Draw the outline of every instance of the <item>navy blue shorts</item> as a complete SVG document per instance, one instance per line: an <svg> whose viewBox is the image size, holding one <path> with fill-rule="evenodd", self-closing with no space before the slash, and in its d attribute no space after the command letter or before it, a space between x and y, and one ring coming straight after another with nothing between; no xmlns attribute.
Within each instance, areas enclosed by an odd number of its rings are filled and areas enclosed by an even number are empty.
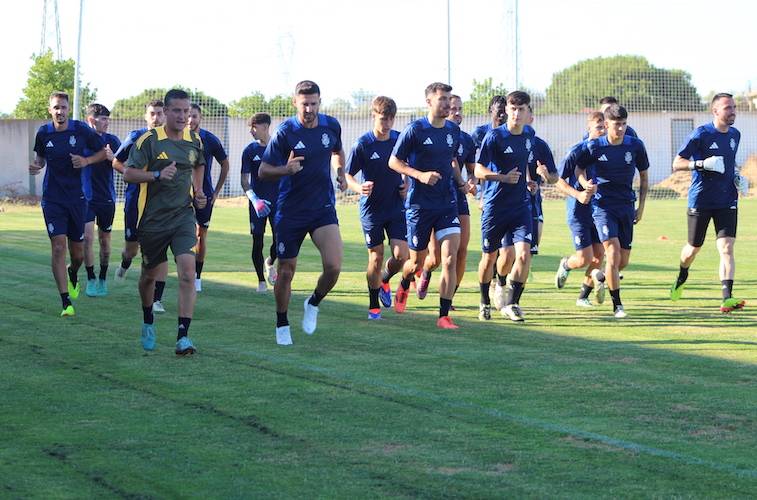
<svg viewBox="0 0 757 500"><path fill-rule="evenodd" d="M276 211L276 201L273 201L270 206L271 211L266 217L258 217L251 202L248 202L248 209L250 225L250 234L255 235L261 235L265 233L266 225L267 225L266 221L270 222L272 234L275 234L275 225L274 223Z"/></svg>
<svg viewBox="0 0 757 500"><path fill-rule="evenodd" d="M338 219L334 206L315 212L308 213L305 217L282 216L280 213L277 213L274 226L275 236L277 243L277 254L280 259L289 259L297 257L304 238L308 234L312 235L315 230L326 225L338 224Z"/></svg>
<svg viewBox="0 0 757 500"><path fill-rule="evenodd" d="M566 221L571 232L572 237L575 250L579 250L601 242L595 226L593 220L581 220L573 218L570 218Z"/></svg>
<svg viewBox="0 0 757 500"><path fill-rule="evenodd" d="M87 201L83 198L71 204L65 204L43 200L41 205L45 222L49 237L64 235L71 241L80 242L84 240L84 235L85 221L87 210Z"/></svg>
<svg viewBox="0 0 757 500"><path fill-rule="evenodd" d="M482 237L482 253L491 253L505 247L511 246L515 243L522 242L532 245L533 235L533 222L530 205L524 205L506 214L500 214L494 215L485 211L482 215L481 229Z"/></svg>
<svg viewBox="0 0 757 500"><path fill-rule="evenodd" d="M406 210L407 240L410 249L414 251L422 251L427 249L430 240L431 232L434 231L436 240L440 241L447 236L453 234L460 234L460 226L458 214L458 209L456 204L443 209L429 209L411 208Z"/></svg>
<svg viewBox="0 0 757 500"><path fill-rule="evenodd" d="M193 205L195 212L195 216L197 225L207 228L210 226L210 221L212 216L213 206L210 202L212 195L208 196L206 193L207 202L204 208L198 208Z"/></svg>
<svg viewBox="0 0 757 500"><path fill-rule="evenodd" d="M621 248L630 250L632 245L635 211L633 203L630 204L607 207L592 206L592 212L594 223L596 229L600 240L603 242L613 238L618 238Z"/></svg>
<svg viewBox="0 0 757 500"><path fill-rule="evenodd" d="M458 215L470 215L470 211L469 206L467 199L467 195L463 194L458 188L454 191L456 192L458 211Z"/></svg>
<svg viewBox="0 0 757 500"><path fill-rule="evenodd" d="M89 202L85 223L96 222L99 230L105 232L111 232L115 214L115 203L103 203Z"/></svg>
<svg viewBox="0 0 757 500"><path fill-rule="evenodd" d="M138 242L138 234L137 230L138 224L138 214L137 197L130 197L125 200L124 211L125 241L130 242Z"/></svg>
<svg viewBox="0 0 757 500"><path fill-rule="evenodd" d="M367 248L383 245L385 233L388 240L400 240L405 241L407 236L407 228L405 210L397 210L392 213L369 213L361 215L361 224L365 239Z"/></svg>

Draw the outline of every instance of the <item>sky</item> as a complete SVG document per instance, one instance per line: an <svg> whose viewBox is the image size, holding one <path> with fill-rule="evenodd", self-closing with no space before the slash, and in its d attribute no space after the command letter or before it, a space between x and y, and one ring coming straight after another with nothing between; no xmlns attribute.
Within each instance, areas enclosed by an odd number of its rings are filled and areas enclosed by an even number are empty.
<svg viewBox="0 0 757 500"><path fill-rule="evenodd" d="M394 97L400 107L423 106L423 88L432 81L447 81L447 0L382 0L373 2L337 0L306 1L302 0L249 1L215 0L84 0L81 60L81 80L97 89L98 101L110 107L118 99L140 93L144 89L179 84L202 91L227 103L259 90L267 96L291 93L296 82L308 78L319 83L326 104L335 98L349 99L353 91L361 89ZM753 34L757 3L751 0L637 0L630 2L583 0L518 0L518 74L521 86L542 91L548 87L553 74L581 60L601 56L642 55L657 67L686 70L702 97L712 91L745 92L750 86L757 91L757 44ZM511 89L515 86L515 0L450 0L450 79L456 93L468 97L474 80L489 77ZM10 113L22 95L33 54L41 50L43 0L0 0L5 20L0 39L4 50L0 51L0 112ZM80 0L58 0L63 57L75 58ZM54 19L48 15L46 45L55 48Z"/></svg>

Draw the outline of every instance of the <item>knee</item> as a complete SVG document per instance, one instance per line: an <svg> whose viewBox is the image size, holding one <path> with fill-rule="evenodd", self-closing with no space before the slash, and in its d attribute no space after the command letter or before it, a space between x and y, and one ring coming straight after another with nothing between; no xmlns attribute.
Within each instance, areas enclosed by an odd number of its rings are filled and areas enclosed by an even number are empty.
<svg viewBox="0 0 757 500"><path fill-rule="evenodd" d="M292 281L294 274L295 267L292 264L280 262L278 270L277 284L280 282L289 283Z"/></svg>
<svg viewBox="0 0 757 500"><path fill-rule="evenodd" d="M331 261L326 263L325 261L323 271L325 275L330 276L335 278L338 277L341 271L341 262L337 261Z"/></svg>

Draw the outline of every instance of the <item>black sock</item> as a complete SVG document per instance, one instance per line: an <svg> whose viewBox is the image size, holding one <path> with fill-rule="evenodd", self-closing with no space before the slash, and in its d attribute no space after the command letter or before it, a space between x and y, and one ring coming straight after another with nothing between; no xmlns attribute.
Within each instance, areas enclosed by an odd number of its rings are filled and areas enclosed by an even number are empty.
<svg viewBox="0 0 757 500"><path fill-rule="evenodd" d="M253 234L252 239L253 239L251 256L254 268L259 282L265 281L264 274L263 244L263 234Z"/></svg>
<svg viewBox="0 0 757 500"><path fill-rule="evenodd" d="M400 283L400 285L403 290L407 290L409 289L412 278L410 277L414 276L411 273L411 275L407 277L403 277Z"/></svg>
<svg viewBox="0 0 757 500"><path fill-rule="evenodd" d="M178 317L177 340L181 339L180 338L188 336L188 332L191 322L191 318L183 317Z"/></svg>
<svg viewBox="0 0 757 500"><path fill-rule="evenodd" d="M154 314L153 316L152 306L147 306L149 307L142 307L143 313L143 322L146 324L153 324L154 320Z"/></svg>
<svg viewBox="0 0 757 500"><path fill-rule="evenodd" d="M496 277L497 281L498 282L496 283L502 287L506 286L507 279L507 275L503 276L499 274L497 274Z"/></svg>
<svg viewBox="0 0 757 500"><path fill-rule="evenodd" d="M322 295L316 290L314 290L313 294L309 297L308 303L313 306L318 307L320 303L325 296L326 295Z"/></svg>
<svg viewBox="0 0 757 500"><path fill-rule="evenodd" d="M69 279L73 286L75 287L78 283L78 279L77 272L75 271L70 267L67 269L68 273Z"/></svg>
<svg viewBox="0 0 757 500"><path fill-rule="evenodd" d="M67 308L68 306L72 305L68 292L63 292L65 293L60 293L60 296L62 301L62 305L63 309Z"/></svg>
<svg viewBox="0 0 757 500"><path fill-rule="evenodd" d="M374 289L369 287L368 289L369 293L369 309L380 309L379 298L379 288Z"/></svg>
<svg viewBox="0 0 757 500"><path fill-rule="evenodd" d="M161 301L164 290L166 283L165 281L156 281L155 284L154 298L154 302Z"/></svg>
<svg viewBox="0 0 757 500"><path fill-rule="evenodd" d="M677 278L675 288L679 287L687 281L688 276L689 272L689 268L685 268L681 266L679 269L679 274Z"/></svg>
<svg viewBox="0 0 757 500"><path fill-rule="evenodd" d="M196 278L199 279L201 278L202 268L203 270L204 261L200 261L196 260Z"/></svg>
<svg viewBox="0 0 757 500"><path fill-rule="evenodd" d="M103 281L107 279L108 265L109 264L102 265L101 263L100 268L99 275L99 279Z"/></svg>
<svg viewBox="0 0 757 500"><path fill-rule="evenodd" d="M95 280L96 278L94 271L94 266L85 266L85 268L87 275L87 280Z"/></svg>
<svg viewBox="0 0 757 500"><path fill-rule="evenodd" d="M288 316L287 315L287 311L283 311L285 312L276 312L277 320L276 325L278 329L278 327L289 326Z"/></svg>
<svg viewBox="0 0 757 500"><path fill-rule="evenodd" d="M488 283L480 283L480 299L482 304L490 305L490 297L489 293L490 289L490 282L486 282Z"/></svg>
<svg viewBox="0 0 757 500"><path fill-rule="evenodd" d="M722 288L722 296L724 300L732 297L732 292L734 281L735 280L721 280Z"/></svg>
<svg viewBox="0 0 757 500"><path fill-rule="evenodd" d="M423 270L421 276L424 279L426 279L430 281L432 275L432 271L427 271Z"/></svg>
<svg viewBox="0 0 757 500"><path fill-rule="evenodd" d="M132 259L131 258L127 259L122 257L121 266L121 268L126 269L124 270L129 269L132 263Z"/></svg>
<svg viewBox="0 0 757 500"><path fill-rule="evenodd" d="M613 306L614 309L618 306L622 306L622 304L620 296L620 289L615 289L617 290L610 290L610 294L612 298Z"/></svg>
<svg viewBox="0 0 757 500"><path fill-rule="evenodd" d="M510 285L507 289L506 300L506 305L517 304L519 303L519 299L523 289L524 283L511 280Z"/></svg>
<svg viewBox="0 0 757 500"><path fill-rule="evenodd" d="M440 297L440 302L439 317L441 317L448 316L452 301L451 299L445 299Z"/></svg>
<svg viewBox="0 0 757 500"><path fill-rule="evenodd" d="M590 295L593 289L593 285L582 284L581 293L580 291L579 299L588 299L589 295Z"/></svg>

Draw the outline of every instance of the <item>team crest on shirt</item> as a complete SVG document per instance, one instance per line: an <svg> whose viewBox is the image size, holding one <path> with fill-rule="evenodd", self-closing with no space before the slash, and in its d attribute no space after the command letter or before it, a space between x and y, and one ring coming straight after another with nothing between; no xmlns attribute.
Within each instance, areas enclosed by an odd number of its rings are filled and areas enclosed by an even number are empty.
<svg viewBox="0 0 757 500"><path fill-rule="evenodd" d="M733 152L734 151L736 150L736 142L734 138L731 138L730 141L730 146Z"/></svg>
<svg viewBox="0 0 757 500"><path fill-rule="evenodd" d="M447 134L446 139L446 141L448 145L448 147L452 147L454 142L453 138L452 138L451 134Z"/></svg>
<svg viewBox="0 0 757 500"><path fill-rule="evenodd" d="M323 133L322 136L321 141L324 147L324 148L328 148L330 144L330 139L328 135L329 134Z"/></svg>
<svg viewBox="0 0 757 500"><path fill-rule="evenodd" d="M77 140L76 142L76 137L72 135L69 139L69 143L71 147L75 147Z"/></svg>
<svg viewBox="0 0 757 500"><path fill-rule="evenodd" d="M532 144L530 140L530 139L527 138L525 144L527 150L530 151L531 151Z"/></svg>
<svg viewBox="0 0 757 500"><path fill-rule="evenodd" d="M625 154L624 158L626 163L630 165L632 161L632 155L630 151L627 151Z"/></svg>
<svg viewBox="0 0 757 500"><path fill-rule="evenodd" d="M197 160L197 154L195 150L193 149L191 149L188 154L188 157L190 164L195 164Z"/></svg>

